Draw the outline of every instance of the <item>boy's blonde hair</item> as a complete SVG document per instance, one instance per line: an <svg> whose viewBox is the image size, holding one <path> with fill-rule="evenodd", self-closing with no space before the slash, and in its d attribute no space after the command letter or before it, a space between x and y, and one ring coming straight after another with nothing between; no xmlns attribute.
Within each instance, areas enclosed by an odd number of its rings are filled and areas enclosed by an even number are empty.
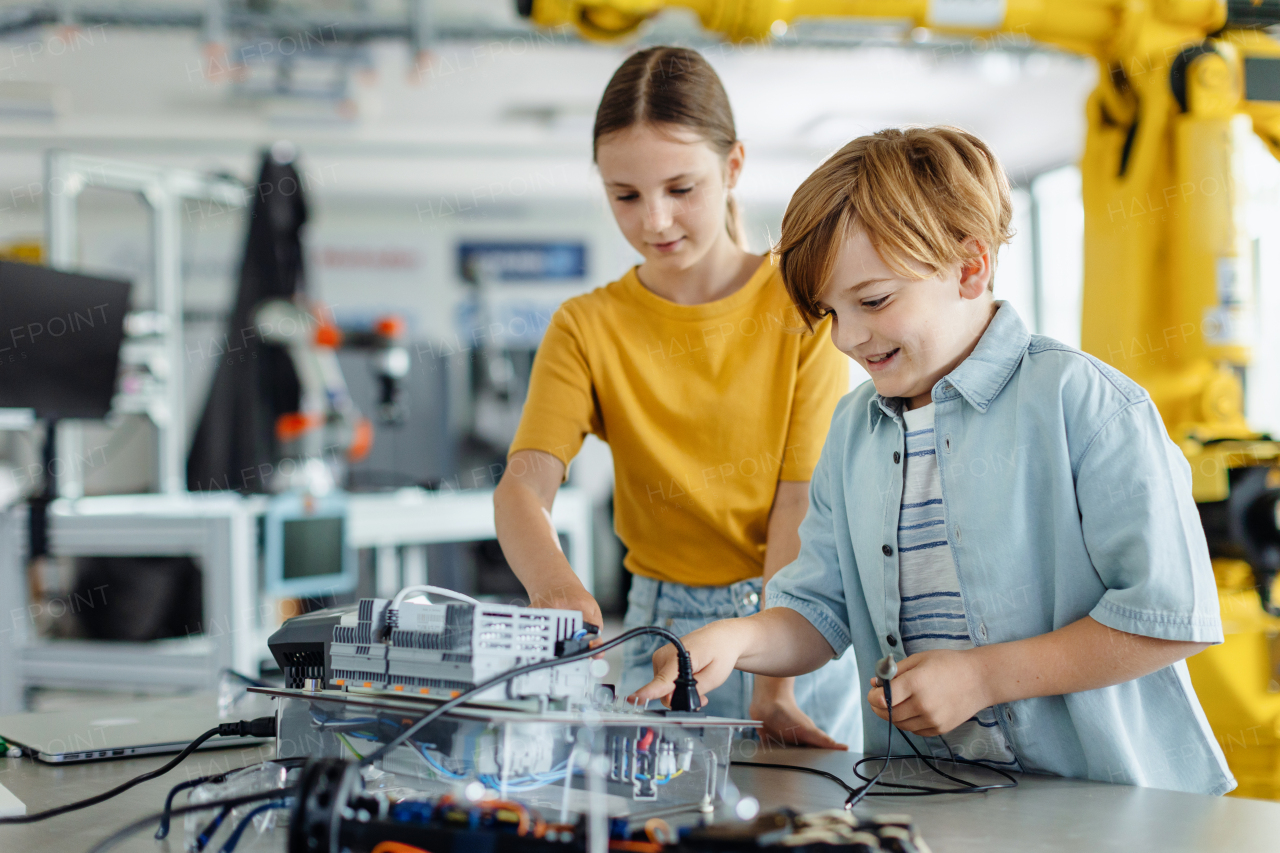
<svg viewBox="0 0 1280 853"><path fill-rule="evenodd" d="M937 273L972 257L963 244L974 237L989 246L993 265L1000 245L1009 241L1012 210L1008 180L994 153L978 138L957 128L941 127L888 129L853 140L821 165L795 192L784 215L780 240L775 248L786 287L810 330L821 315L815 305L832 272L839 247L855 227L863 228L887 265L897 273L917 279L907 262L914 261Z"/></svg>

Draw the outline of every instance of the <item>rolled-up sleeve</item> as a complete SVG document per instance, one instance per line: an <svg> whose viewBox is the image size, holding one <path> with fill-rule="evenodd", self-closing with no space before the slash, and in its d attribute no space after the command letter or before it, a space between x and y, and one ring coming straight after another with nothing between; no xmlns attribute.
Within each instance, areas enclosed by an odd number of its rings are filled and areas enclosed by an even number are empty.
<svg viewBox="0 0 1280 853"><path fill-rule="evenodd" d="M834 656L840 656L851 644L849 616L844 591L839 551L851 556L851 547L840 549L837 544L837 531L831 508L832 487L840 488L839 472L832 472L832 440L841 440L838 416L810 482L808 510L800 526L801 548L797 559L777 572L768 583L765 599L767 607L784 607L797 611L819 631L831 646ZM843 534L847 541L850 535L846 529Z"/></svg>
<svg viewBox="0 0 1280 853"><path fill-rule="evenodd" d="M1223 641L1216 586L1202 525L1191 491L1190 469L1184 455L1169 439L1154 404L1146 398L1126 406L1103 425L1084 452L1076 476L1076 491L1085 543L1092 563L1107 590L1090 614L1097 622L1124 632L1168 640L1215 643Z"/></svg>

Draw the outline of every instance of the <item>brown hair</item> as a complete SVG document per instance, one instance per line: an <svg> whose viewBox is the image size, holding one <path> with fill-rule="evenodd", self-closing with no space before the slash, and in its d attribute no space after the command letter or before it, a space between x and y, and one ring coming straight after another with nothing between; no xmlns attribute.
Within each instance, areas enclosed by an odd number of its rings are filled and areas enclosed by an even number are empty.
<svg viewBox="0 0 1280 853"><path fill-rule="evenodd" d="M934 275L973 256L963 243L973 237L989 246L993 265L1000 245L1009 241L1012 210L1008 180L995 155L979 138L951 126L885 130L853 140L826 161L795 191L784 216L780 240L775 248L786 287L810 330L821 315L815 304L832 271L841 242L854 227L862 227L887 265L900 274L918 278L907 264L912 260L930 269Z"/></svg>
<svg viewBox="0 0 1280 853"><path fill-rule="evenodd" d="M668 125L686 128L695 132L722 157L726 157L738 140L732 110L720 79L702 55L692 49L658 46L634 53L617 69L606 87L596 114L593 132L593 156L595 160L602 137L640 123L658 126ZM741 215L735 199L730 192L727 200L726 225L730 237L740 246L745 246Z"/></svg>

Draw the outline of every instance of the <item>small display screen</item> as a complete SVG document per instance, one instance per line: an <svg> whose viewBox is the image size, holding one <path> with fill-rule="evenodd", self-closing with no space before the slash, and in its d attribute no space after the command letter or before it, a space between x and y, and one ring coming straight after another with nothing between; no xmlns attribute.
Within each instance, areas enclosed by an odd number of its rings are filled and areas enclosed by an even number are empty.
<svg viewBox="0 0 1280 853"><path fill-rule="evenodd" d="M1252 101L1280 101L1280 58L1256 57L1246 57L1244 62L1246 99Z"/></svg>
<svg viewBox="0 0 1280 853"><path fill-rule="evenodd" d="M340 517L320 517L289 520L283 521L283 578L287 581L301 578L343 574L343 535L344 519Z"/></svg>

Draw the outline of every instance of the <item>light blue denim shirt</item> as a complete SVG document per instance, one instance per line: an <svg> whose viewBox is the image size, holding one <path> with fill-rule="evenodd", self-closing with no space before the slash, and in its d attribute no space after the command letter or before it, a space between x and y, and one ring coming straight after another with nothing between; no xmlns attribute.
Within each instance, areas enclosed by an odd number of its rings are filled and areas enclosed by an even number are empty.
<svg viewBox="0 0 1280 853"><path fill-rule="evenodd" d="M1096 359L1053 339L1030 335L1011 305L1000 303L997 312L971 356L934 386L935 438L947 529L972 640L978 647L1045 634L1088 616L1117 631L1115 642L1123 647L1128 634L1217 644L1223 640L1215 582L1184 456L1168 437L1156 408L1143 388ZM839 655L852 645L860 672L871 673L877 660L890 653L901 659L897 532L903 473L904 432L899 400L882 398L869 381L841 400L812 480L799 557L773 577L765 595L769 607L787 606L807 617ZM1222 794L1236 786L1190 682L1184 662L1132 681L1097 690L1016 701L996 707L997 719L1025 771L1201 793ZM878 754L886 748L887 725L872 713L864 713L865 752Z"/></svg>

